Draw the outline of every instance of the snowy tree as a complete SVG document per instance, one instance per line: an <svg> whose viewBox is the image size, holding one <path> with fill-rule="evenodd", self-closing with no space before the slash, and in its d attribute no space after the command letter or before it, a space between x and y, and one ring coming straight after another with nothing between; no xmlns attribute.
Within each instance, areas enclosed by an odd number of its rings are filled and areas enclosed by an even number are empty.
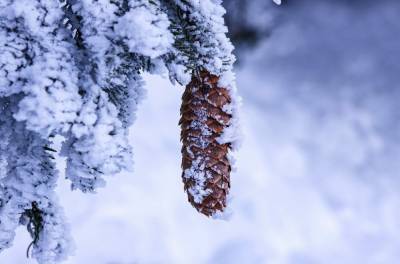
<svg viewBox="0 0 400 264"><path fill-rule="evenodd" d="M85 192L95 192L97 188L105 185L105 177L131 169L132 150L127 140L128 129L133 123L137 106L144 94L142 75L145 71L156 74L168 73L172 82L187 86L183 99L181 124L182 128L183 179L191 204L208 216L218 216L226 209L232 158L230 152L237 144L239 135L237 110L239 105L232 68L235 59L232 54L233 47L227 37L223 16L225 12L219 0L0 0L0 193L0 251L12 246L17 225L25 225L33 238L27 253L37 259L39 263L53 263L65 259L73 248L63 214L54 191L58 173L54 160L60 156L66 159L65 177L71 181L71 187ZM53 141L56 136L64 138L61 150L53 148Z"/></svg>

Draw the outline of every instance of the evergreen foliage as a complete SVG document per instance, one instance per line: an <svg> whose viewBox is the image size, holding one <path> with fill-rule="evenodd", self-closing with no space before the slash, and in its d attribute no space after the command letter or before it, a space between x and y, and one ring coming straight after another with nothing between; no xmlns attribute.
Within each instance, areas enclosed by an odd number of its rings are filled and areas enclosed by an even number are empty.
<svg viewBox="0 0 400 264"><path fill-rule="evenodd" d="M54 191L58 175L54 160L61 156L66 158L65 177L71 181L72 189L78 189L84 192L95 192L97 188L105 185L105 178L131 168L132 149L128 142L128 129L134 120L137 107L144 94L142 74L146 72L161 74L168 72L171 79L184 85L188 84L192 76L204 70L219 77L219 85L228 90L233 101L223 109L232 116L232 121L221 133L221 144L233 144L237 138L237 120L236 113L238 102L232 69L234 58L231 53L233 48L226 36L227 31L223 19L224 11L220 0L5 0L0 0L0 251L11 246L17 225L26 225L32 237L32 242L27 253L42 263L52 263L65 259L73 248L63 214ZM55 149L52 144L56 135L64 138L61 149Z"/></svg>

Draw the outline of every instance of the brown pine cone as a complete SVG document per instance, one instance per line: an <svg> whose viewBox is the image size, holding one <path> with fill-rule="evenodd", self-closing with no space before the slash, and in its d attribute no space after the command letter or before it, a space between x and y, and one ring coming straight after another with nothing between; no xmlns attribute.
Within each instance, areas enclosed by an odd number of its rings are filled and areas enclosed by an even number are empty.
<svg viewBox="0 0 400 264"><path fill-rule="evenodd" d="M193 76L191 82L187 85L184 93L182 97L181 116L179 124L181 125L182 157L182 163L184 188L188 195L189 202L200 212L207 216L211 216L218 212L222 212L226 206L226 201L230 186L230 178L231 166L227 157L228 151L231 147L230 143L220 144L218 140L224 130L229 124L232 116L223 110L232 101L229 92L226 88L218 87L218 83L219 77L211 74L206 71L202 71L197 75Z"/></svg>

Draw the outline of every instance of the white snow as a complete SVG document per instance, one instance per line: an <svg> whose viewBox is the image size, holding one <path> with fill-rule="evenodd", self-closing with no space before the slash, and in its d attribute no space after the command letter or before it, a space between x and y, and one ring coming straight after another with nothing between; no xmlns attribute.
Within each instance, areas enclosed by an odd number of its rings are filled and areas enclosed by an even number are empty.
<svg viewBox="0 0 400 264"><path fill-rule="evenodd" d="M173 40L172 34L168 31L169 23L167 16L162 13L154 11L147 6L141 6L139 5L131 10L118 20L118 23L114 26L115 30L121 37L126 38L130 51L154 58L158 57L166 53L171 47ZM149 4L150 8L151 4Z"/></svg>

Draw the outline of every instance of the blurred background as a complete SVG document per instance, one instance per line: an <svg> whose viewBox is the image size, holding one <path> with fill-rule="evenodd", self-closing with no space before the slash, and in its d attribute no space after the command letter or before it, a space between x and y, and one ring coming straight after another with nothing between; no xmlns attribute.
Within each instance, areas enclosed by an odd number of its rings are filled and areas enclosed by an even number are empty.
<svg viewBox="0 0 400 264"><path fill-rule="evenodd" d="M135 158L135 172L109 179L107 186L94 196L69 191L69 184L61 175L58 191L67 216L76 245L75 255L66 262L70 264L197 263L234 263L311 264L398 263L400 248L400 65L400 4L398 0L326 0L322 1L302 0L287 0L278 6L267 0L226 0L227 21L238 59L236 72L239 92L243 98L242 122L245 138L241 149L237 154L236 171L232 176L232 216L229 221L211 220L197 213L189 204L180 177L180 149L178 120L182 87L174 87L165 79L147 75L147 98L141 105L131 135ZM0 263L35 263L24 257L30 238L22 226L18 231L14 247L0 254Z"/></svg>

